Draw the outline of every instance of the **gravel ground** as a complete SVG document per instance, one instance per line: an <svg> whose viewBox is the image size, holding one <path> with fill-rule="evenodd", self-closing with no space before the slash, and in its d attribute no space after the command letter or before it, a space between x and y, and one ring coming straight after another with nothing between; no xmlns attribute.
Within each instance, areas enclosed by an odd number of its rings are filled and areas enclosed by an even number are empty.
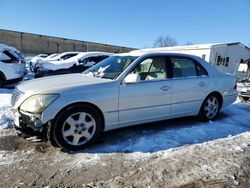
<svg viewBox="0 0 250 188"><path fill-rule="evenodd" d="M0 139L0 187L100 187L250 187L250 131L236 136L220 139L200 144L186 145L181 147L153 153L142 153L138 152L128 153L88 153L83 151L76 153L68 153L52 147L46 143L32 143L16 136L12 130L2 132Z"/></svg>
<svg viewBox="0 0 250 188"><path fill-rule="evenodd" d="M1 90L0 95L0 129L0 153L0 187L97 187L189 187L250 187L250 109L248 105L234 104L228 107L222 112L217 121L206 123L198 122L196 118L184 118L146 124L113 131L104 134L99 141L88 149L77 152L67 152L43 142L34 142L36 139L25 140L16 136L15 132L12 128L12 116L9 105L11 90Z"/></svg>

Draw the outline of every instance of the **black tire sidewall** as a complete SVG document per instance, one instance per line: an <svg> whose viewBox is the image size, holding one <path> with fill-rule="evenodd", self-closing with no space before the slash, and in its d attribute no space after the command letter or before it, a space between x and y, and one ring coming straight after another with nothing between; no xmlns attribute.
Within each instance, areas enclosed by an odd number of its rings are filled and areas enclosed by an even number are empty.
<svg viewBox="0 0 250 188"><path fill-rule="evenodd" d="M96 110L88 106L82 105L80 106L73 106L65 110L57 116L54 123L51 127L48 134L51 134L52 138L50 139L54 139L57 144L62 148L68 150L80 150L85 148L92 144L100 135L102 131L102 122L100 116ZM96 129L94 134L92 138L84 144L79 146L74 146L67 143L64 139L62 133L62 127L67 118L71 115L76 113L78 112L84 112L89 114L95 119L96 123Z"/></svg>
<svg viewBox="0 0 250 188"><path fill-rule="evenodd" d="M207 96L203 103L199 113L199 117L201 121L205 121L205 122L216 119L217 118L221 108L221 104L218 97L215 95L211 95ZM205 105L208 99L212 97L216 97L217 100L219 104L218 110L216 115L212 118L208 118L205 113Z"/></svg>
<svg viewBox="0 0 250 188"><path fill-rule="evenodd" d="M249 97L242 97L244 101L248 101L249 99Z"/></svg>
<svg viewBox="0 0 250 188"><path fill-rule="evenodd" d="M5 80L4 79L1 75L0 78L0 87L1 89L4 85Z"/></svg>

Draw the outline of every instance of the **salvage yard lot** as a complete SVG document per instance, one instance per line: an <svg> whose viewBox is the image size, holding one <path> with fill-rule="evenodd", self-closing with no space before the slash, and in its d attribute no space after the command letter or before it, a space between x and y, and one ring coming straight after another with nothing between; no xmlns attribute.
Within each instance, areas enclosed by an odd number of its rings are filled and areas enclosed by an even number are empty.
<svg viewBox="0 0 250 188"><path fill-rule="evenodd" d="M97 143L93 145L89 148L76 153L66 152L59 149L51 147L48 143L27 141L16 136L12 128L13 114L10 107L10 100L13 89L0 89L0 180L1 178L0 187L23 187L32 186L39 187L43 186L76 187L83 186L112 187L131 186L142 187L149 186L153 187L164 186L232 186L239 186L244 187L250 184L249 176L250 172L250 106L245 104L237 103L224 108L217 121L204 122L200 122L194 117L190 117L153 123L136 126L117 130L104 133Z"/></svg>

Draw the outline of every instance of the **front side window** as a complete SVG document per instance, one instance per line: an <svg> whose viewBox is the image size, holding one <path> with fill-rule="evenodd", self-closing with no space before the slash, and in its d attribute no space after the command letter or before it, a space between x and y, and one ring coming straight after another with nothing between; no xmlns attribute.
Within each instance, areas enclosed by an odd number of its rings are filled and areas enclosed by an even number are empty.
<svg viewBox="0 0 250 188"><path fill-rule="evenodd" d="M144 60L139 64L136 67L132 72L135 74L139 74L140 78L140 80L156 80L163 79L167 78L167 74L166 59L165 57L151 57L153 58L148 58Z"/></svg>
<svg viewBox="0 0 250 188"><path fill-rule="evenodd" d="M175 78L182 77L190 77L197 76L208 75L206 70L198 63L191 59L183 57L170 57L171 64L172 68L173 77Z"/></svg>

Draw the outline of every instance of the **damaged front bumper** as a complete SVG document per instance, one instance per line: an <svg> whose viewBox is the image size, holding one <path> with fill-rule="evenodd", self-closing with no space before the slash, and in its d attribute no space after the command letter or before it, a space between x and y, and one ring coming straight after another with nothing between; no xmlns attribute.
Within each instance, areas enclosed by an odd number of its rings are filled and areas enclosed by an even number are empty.
<svg viewBox="0 0 250 188"><path fill-rule="evenodd" d="M28 135L39 135L44 134L44 133L46 129L46 125L44 125L40 119L40 115L38 114L32 114L25 112L14 111L15 116L14 121L14 126L17 132L18 133Z"/></svg>

